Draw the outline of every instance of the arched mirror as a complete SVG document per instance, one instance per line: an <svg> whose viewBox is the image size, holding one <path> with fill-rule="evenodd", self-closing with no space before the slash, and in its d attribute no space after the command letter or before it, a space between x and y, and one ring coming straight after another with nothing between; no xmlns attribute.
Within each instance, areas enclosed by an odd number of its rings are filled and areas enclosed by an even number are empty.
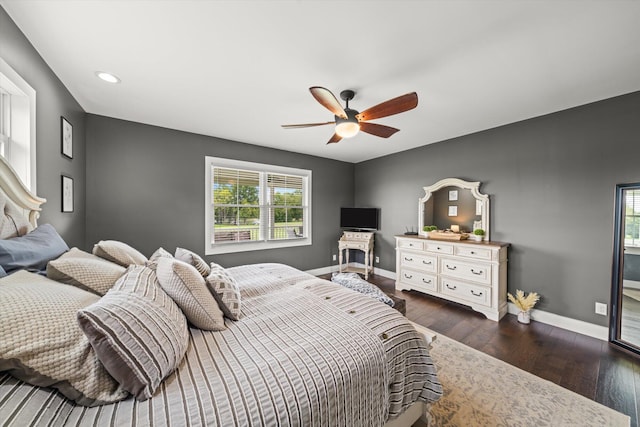
<svg viewBox="0 0 640 427"><path fill-rule="evenodd" d="M418 200L418 233L423 236L429 235L424 230L425 226L433 225L442 230L451 229L463 232L471 232L476 229L481 229L485 231L485 240L490 241L489 196L480 193L479 188L481 183L465 181L457 178L446 178L428 187L424 187L425 195Z"/></svg>
<svg viewBox="0 0 640 427"><path fill-rule="evenodd" d="M627 350L640 354L640 183L620 184L616 186L614 229L614 244L610 330L609 336L611 342Z"/></svg>

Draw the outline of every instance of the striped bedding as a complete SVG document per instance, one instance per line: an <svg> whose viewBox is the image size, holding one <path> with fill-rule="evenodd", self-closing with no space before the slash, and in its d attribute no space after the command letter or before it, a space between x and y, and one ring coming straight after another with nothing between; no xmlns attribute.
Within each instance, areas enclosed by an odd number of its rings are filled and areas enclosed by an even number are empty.
<svg viewBox="0 0 640 427"><path fill-rule="evenodd" d="M115 404L89 408L75 405L54 391L31 386L0 372L0 424L15 426L32 425L115 426L138 425L169 426L203 425L218 426L379 426L394 418L416 401L433 402L440 397L442 390L424 341L403 316L395 310L371 298L281 264L255 264L227 269L242 287L242 318L237 321L225 320L227 330L215 332L190 329L191 337L186 357L176 372L166 379L156 394L149 400L140 402L130 398Z"/></svg>

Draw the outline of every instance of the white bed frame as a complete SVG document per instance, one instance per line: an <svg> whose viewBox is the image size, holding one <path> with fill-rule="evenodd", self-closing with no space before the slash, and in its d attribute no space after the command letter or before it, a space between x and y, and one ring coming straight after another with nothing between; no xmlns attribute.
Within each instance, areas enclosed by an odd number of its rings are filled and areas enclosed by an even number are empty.
<svg viewBox="0 0 640 427"><path fill-rule="evenodd" d="M40 206L46 202L46 199L38 197L29 190L22 182L13 168L2 155L0 158L0 188L3 194L20 209L22 210L25 216L35 228L37 225L37 220L40 216L41 208Z"/></svg>

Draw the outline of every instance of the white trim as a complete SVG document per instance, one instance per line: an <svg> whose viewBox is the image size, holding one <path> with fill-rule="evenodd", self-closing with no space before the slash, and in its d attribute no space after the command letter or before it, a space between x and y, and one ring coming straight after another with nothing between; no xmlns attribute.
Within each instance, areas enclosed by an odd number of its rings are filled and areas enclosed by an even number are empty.
<svg viewBox="0 0 640 427"><path fill-rule="evenodd" d="M338 265L333 265L331 266L323 267L305 271L308 273L317 276L331 273L340 271ZM391 279L395 280L396 276L395 272L374 267L373 274L382 276ZM349 263L349 266L364 268L364 264L360 263Z"/></svg>
<svg viewBox="0 0 640 427"><path fill-rule="evenodd" d="M531 312L531 319L560 328L568 330L605 341L608 341L609 331L607 327L594 324L575 319L562 316L552 313L534 309ZM508 312L512 314L518 314L519 310L514 304L509 302L508 305Z"/></svg>

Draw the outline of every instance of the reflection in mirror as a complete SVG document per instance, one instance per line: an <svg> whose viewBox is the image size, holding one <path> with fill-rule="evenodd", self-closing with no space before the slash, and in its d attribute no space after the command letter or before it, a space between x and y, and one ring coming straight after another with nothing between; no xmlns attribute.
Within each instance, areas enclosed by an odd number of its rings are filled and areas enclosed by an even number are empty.
<svg viewBox="0 0 640 427"><path fill-rule="evenodd" d="M419 206L418 229L421 236L428 236L424 230L425 226L433 225L442 230L458 228L460 232L471 232L476 229L483 229L485 233L485 240L489 240L489 196L479 192L480 182L470 182L455 178L446 178L428 187L424 187L425 195L418 200Z"/></svg>
<svg viewBox="0 0 640 427"><path fill-rule="evenodd" d="M612 291L612 309L610 331L610 341L630 351L640 353L640 183L635 184L621 184L616 187L616 197L614 239L614 253Z"/></svg>

